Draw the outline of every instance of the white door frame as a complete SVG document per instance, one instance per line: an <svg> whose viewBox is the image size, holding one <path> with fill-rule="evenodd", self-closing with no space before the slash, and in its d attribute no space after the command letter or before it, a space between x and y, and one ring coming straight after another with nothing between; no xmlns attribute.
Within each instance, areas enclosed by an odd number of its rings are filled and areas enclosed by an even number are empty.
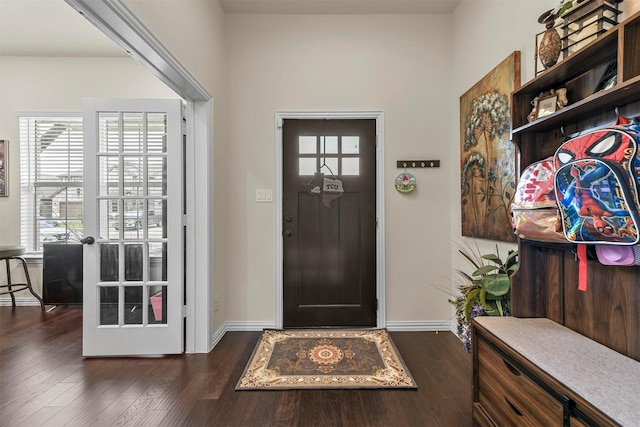
<svg viewBox="0 0 640 427"><path fill-rule="evenodd" d="M128 53L187 102L186 113L187 143L185 161L190 166L187 170L185 196L187 204L185 246L186 295L185 299L186 323L186 353L206 353L212 349L214 344L213 317L213 298L215 286L211 261L213 256L213 98L207 91L177 60L120 0L64 0Z"/></svg>
<svg viewBox="0 0 640 427"><path fill-rule="evenodd" d="M376 294L378 302L377 313L377 327L382 328L386 326L385 276L384 183L384 113L380 111L277 111L275 115L275 163L276 219L275 230L276 252L276 291L275 308L276 328L281 329L283 325L283 211L282 201L283 139L282 125L285 119L376 119L376 219L377 223L376 234Z"/></svg>

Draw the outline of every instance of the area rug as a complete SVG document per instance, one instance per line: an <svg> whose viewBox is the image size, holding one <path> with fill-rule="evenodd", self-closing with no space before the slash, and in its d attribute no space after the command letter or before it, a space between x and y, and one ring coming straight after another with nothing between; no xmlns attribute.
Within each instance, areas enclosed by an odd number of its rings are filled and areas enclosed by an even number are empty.
<svg viewBox="0 0 640 427"><path fill-rule="evenodd" d="M367 330L346 330L324 329L322 330L265 330L257 344L243 374L236 386L236 390L328 389L398 388L414 390L417 386L389 335L385 329Z"/></svg>

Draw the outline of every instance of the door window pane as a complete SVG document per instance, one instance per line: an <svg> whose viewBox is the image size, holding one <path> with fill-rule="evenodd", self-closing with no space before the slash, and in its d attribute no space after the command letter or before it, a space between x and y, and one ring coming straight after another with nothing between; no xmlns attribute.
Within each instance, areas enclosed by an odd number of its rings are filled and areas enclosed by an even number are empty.
<svg viewBox="0 0 640 427"><path fill-rule="evenodd" d="M148 314L148 324L167 324L167 302L166 298L167 294L167 286L149 286L149 301L150 299Z"/></svg>
<svg viewBox="0 0 640 427"><path fill-rule="evenodd" d="M117 199L104 199L99 201L99 213L98 211L99 224L98 224L100 236L110 240L118 239L120 226L119 222L120 214L119 204Z"/></svg>
<svg viewBox="0 0 640 427"><path fill-rule="evenodd" d="M317 171L317 167L316 158L299 158L299 175L313 175Z"/></svg>
<svg viewBox="0 0 640 427"><path fill-rule="evenodd" d="M147 232L148 239L159 239L167 236L163 224L165 224L164 211L164 205L167 201L160 199L148 199L147 216L148 225Z"/></svg>
<svg viewBox="0 0 640 427"><path fill-rule="evenodd" d="M119 248L118 244L108 244L100 243L100 260L99 264L100 274L100 282L113 282L118 281L119 273Z"/></svg>
<svg viewBox="0 0 640 427"><path fill-rule="evenodd" d="M141 156L127 156L123 158L123 188L124 196L143 196L143 161Z"/></svg>
<svg viewBox="0 0 640 427"><path fill-rule="evenodd" d="M316 154L317 152L316 140L316 136L299 136L299 154Z"/></svg>
<svg viewBox="0 0 640 427"><path fill-rule="evenodd" d="M341 148L343 154L359 154L359 136L343 136L341 142Z"/></svg>
<svg viewBox="0 0 640 427"><path fill-rule="evenodd" d="M166 114L162 113L147 113L147 152L152 153L166 153L167 149L166 138Z"/></svg>
<svg viewBox="0 0 640 427"><path fill-rule="evenodd" d="M145 137L144 130L143 113L122 113L123 121L123 135L124 139L123 144L123 152L144 152L144 143Z"/></svg>
<svg viewBox="0 0 640 427"><path fill-rule="evenodd" d="M149 251L149 267L148 265L149 273L149 281L167 281L167 242L148 243Z"/></svg>
<svg viewBox="0 0 640 427"><path fill-rule="evenodd" d="M125 254L125 281L143 281L143 267L144 263L143 254L143 244L125 244L124 248Z"/></svg>
<svg viewBox="0 0 640 427"><path fill-rule="evenodd" d="M147 193L150 196L163 196L167 194L166 169L166 157L157 157L151 156L147 158L147 184L148 188Z"/></svg>
<svg viewBox="0 0 640 427"><path fill-rule="evenodd" d="M359 175L359 158L355 157L356 158L342 158L342 175Z"/></svg>
<svg viewBox="0 0 640 427"><path fill-rule="evenodd" d="M322 166L323 164L327 167L322 167L320 171L326 175L338 175L340 172L338 166L338 158L324 158L320 160Z"/></svg>
<svg viewBox="0 0 640 427"><path fill-rule="evenodd" d="M338 154L338 136L321 136L320 143L320 152L326 154Z"/></svg>
<svg viewBox="0 0 640 427"><path fill-rule="evenodd" d="M128 200L124 200L124 209L122 221L123 225L123 239L139 239L143 237L143 229L145 212L144 207L144 201L141 199L132 199Z"/></svg>
<svg viewBox="0 0 640 427"><path fill-rule="evenodd" d="M99 196L117 196L120 194L119 173L120 175L119 157L115 156L99 156L98 162L99 174Z"/></svg>
<svg viewBox="0 0 640 427"><path fill-rule="evenodd" d="M99 325L118 325L119 289L117 286L104 286L99 288Z"/></svg>
<svg viewBox="0 0 640 427"><path fill-rule="evenodd" d="M124 289L124 324L130 325L135 324L142 324L143 316L142 312L143 290L143 286L126 286Z"/></svg>

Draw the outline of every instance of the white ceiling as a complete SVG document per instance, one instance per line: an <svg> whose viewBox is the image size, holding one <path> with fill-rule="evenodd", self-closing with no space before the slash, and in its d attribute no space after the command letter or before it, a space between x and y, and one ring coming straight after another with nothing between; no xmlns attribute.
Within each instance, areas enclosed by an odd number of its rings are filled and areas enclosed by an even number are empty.
<svg viewBox="0 0 640 427"><path fill-rule="evenodd" d="M0 56L125 56L124 52L62 0L0 0ZM461 0L219 0L225 13L317 14L364 14L427 13L432 14L451 13Z"/></svg>

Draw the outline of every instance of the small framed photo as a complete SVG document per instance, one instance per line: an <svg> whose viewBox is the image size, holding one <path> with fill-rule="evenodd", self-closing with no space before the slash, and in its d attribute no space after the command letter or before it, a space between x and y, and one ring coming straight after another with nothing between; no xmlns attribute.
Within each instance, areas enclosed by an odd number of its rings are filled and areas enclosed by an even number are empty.
<svg viewBox="0 0 640 427"><path fill-rule="evenodd" d="M542 92L531 101L532 109L531 113L527 117L528 121L531 122L554 113L568 105L567 89L563 87L556 89L552 89L548 91Z"/></svg>
<svg viewBox="0 0 640 427"><path fill-rule="evenodd" d="M0 140L0 197L8 197L8 172L7 168L8 156L8 140Z"/></svg>
<svg viewBox="0 0 640 427"><path fill-rule="evenodd" d="M535 118L540 118L551 114L557 111L558 101L558 95L552 95L545 98L538 99L538 104L537 117Z"/></svg>

